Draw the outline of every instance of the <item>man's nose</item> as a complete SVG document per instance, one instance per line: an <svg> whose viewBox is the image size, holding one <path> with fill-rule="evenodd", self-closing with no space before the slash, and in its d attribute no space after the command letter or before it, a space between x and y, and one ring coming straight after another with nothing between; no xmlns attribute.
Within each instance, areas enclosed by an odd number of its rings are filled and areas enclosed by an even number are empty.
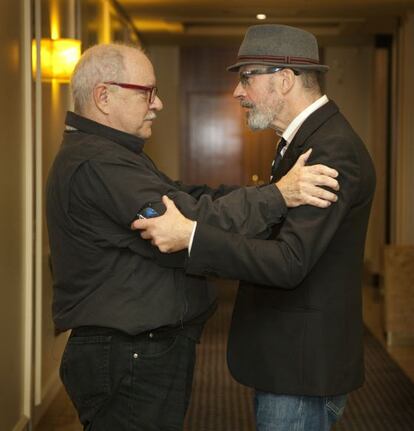
<svg viewBox="0 0 414 431"><path fill-rule="evenodd" d="M154 100L150 105L150 109L152 110L161 111L163 108L163 104L161 100L158 95L157 95Z"/></svg>
<svg viewBox="0 0 414 431"><path fill-rule="evenodd" d="M235 89L233 93L233 97L236 98L241 98L246 96L246 93L241 83L239 82Z"/></svg>

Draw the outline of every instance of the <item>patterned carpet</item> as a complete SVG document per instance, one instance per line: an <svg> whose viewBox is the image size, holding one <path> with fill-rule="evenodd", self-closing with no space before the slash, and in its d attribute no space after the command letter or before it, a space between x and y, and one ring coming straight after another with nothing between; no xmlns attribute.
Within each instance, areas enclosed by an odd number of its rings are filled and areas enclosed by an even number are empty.
<svg viewBox="0 0 414 431"><path fill-rule="evenodd" d="M230 375L227 368L226 355L227 337L233 305L236 285L229 282L222 282L223 286L220 294L219 309L210 321L203 335L201 343L198 347L197 358L192 398L187 416L185 431L254 431L252 400L251 390L238 384Z"/></svg>
<svg viewBox="0 0 414 431"><path fill-rule="evenodd" d="M186 423L185 431L255 431L250 390L238 384L230 377L226 363L226 342L236 285L227 282L221 289L219 310L208 324L201 343L198 347L198 356L193 393ZM389 356L376 339L367 331L365 340L366 382L363 388L351 394L344 416L339 424L335 427L335 431L414 431L414 385ZM63 388L45 416L35 429L37 431L82 431L77 416Z"/></svg>
<svg viewBox="0 0 414 431"><path fill-rule="evenodd" d="M401 369L367 329L365 335L365 366L366 380L363 387L351 394L344 416L335 428L335 431L414 431L414 385Z"/></svg>
<svg viewBox="0 0 414 431"><path fill-rule="evenodd" d="M234 287L230 284L220 289L222 293L218 312L209 323L198 348L198 358L191 404L187 417L185 431L255 431L250 390L236 383L229 374L226 363L226 340L233 302ZM366 382L363 388L351 394L344 416L335 427L335 431L414 431L414 385L387 353L376 339L367 330L365 337Z"/></svg>

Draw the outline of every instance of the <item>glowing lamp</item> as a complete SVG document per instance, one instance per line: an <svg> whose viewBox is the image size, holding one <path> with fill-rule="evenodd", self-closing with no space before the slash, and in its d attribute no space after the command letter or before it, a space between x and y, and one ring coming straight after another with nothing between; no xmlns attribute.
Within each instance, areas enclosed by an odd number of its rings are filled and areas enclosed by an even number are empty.
<svg viewBox="0 0 414 431"><path fill-rule="evenodd" d="M80 57L81 53L81 41L76 39L41 39L40 43L41 57L41 71L42 81L46 81L57 80L61 82L68 82L76 64ZM36 73L36 66L37 62L36 51L36 41L33 39L32 46L32 65L34 76Z"/></svg>

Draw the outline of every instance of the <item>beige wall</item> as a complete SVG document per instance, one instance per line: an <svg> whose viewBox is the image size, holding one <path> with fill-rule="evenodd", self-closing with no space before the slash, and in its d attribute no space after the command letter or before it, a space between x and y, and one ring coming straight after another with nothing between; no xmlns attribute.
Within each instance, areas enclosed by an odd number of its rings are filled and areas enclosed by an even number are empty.
<svg viewBox="0 0 414 431"><path fill-rule="evenodd" d="M394 180L392 195L394 201L393 224L393 241L397 244L414 244L414 137L414 84L413 80L414 74L414 13L404 18L401 22L398 37L399 49L397 53L397 64L398 69L396 80L396 107L394 123L396 131L393 144L395 161Z"/></svg>
<svg viewBox="0 0 414 431"><path fill-rule="evenodd" d="M373 46L363 46L359 47L327 47L325 50L325 60L326 64L330 65L330 69L326 76L326 89L328 96L334 100L353 127L363 140L369 149L371 146L371 124L372 80L373 56L374 50Z"/></svg>
<svg viewBox="0 0 414 431"><path fill-rule="evenodd" d="M41 82L37 90L38 104L35 111L35 128L40 138L36 143L38 150L35 160L35 164L39 172L36 179L36 202L37 208L36 227L38 234L36 241L35 293L36 299L35 313L34 400L33 422L37 423L60 387L60 381L58 375L60 360L66 339L66 335L55 336L52 314L52 280L49 265L49 251L45 211L45 189L47 176L51 165L60 145L66 111L71 108L69 83ZM73 30L75 12L73 0L42 0L41 5L40 33L42 38L51 38L54 32L56 37L74 37Z"/></svg>
<svg viewBox="0 0 414 431"><path fill-rule="evenodd" d="M153 126L153 135L146 145L145 150L148 155L153 158L159 168L173 179L180 179L180 159L181 149L180 126L180 107L181 103L179 89L180 72L179 69L179 46L146 46L146 49L153 63L157 78L157 83L159 91L159 95L164 105L163 110L157 114L157 119Z"/></svg>
<svg viewBox="0 0 414 431"><path fill-rule="evenodd" d="M24 141L23 126L24 110L23 99L22 40L21 36L23 3L10 0L2 0L0 4L0 54L1 58L0 75L1 90L0 105L0 270L1 299L0 304L0 339L1 343L0 366L0 430L10 431L21 419L23 414L24 348L23 344L24 332L23 316L24 266L24 247L23 243L24 209Z"/></svg>

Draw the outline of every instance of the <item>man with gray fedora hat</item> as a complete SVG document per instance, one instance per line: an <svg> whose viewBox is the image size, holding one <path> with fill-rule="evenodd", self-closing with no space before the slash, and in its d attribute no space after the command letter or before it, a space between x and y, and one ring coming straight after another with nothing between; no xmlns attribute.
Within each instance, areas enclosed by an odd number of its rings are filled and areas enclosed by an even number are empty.
<svg viewBox="0 0 414 431"><path fill-rule="evenodd" d="M274 227L268 239L254 239L235 233L226 232L207 223L187 219L177 210L172 201L163 198L168 211L157 219L136 221L133 227L142 229L141 236L152 241L161 251L168 252L189 248L185 269L188 274L221 276L241 280L233 315L228 344L228 362L231 373L239 382L255 389L255 410L257 431L328 431L341 416L345 406L347 394L363 384L363 332L361 302L361 274L367 225L375 187L375 173L371 159L363 143L332 100L322 94L319 82L320 74L328 70L328 66L320 64L317 41L312 34L300 29L282 25L257 25L249 28L241 45L236 63L227 69L239 73L240 80L233 95L247 111L247 122L251 129L273 128L281 138L272 167L271 182L277 181L290 169L301 154L312 148L310 162L328 165L338 170L341 187L338 201L325 210L309 206L290 209L282 223Z"/></svg>
<svg viewBox="0 0 414 431"><path fill-rule="evenodd" d="M312 70L326 72L330 67L319 63L319 52L317 40L311 33L297 28L283 25L257 25L249 28L239 50L237 63L227 68L228 71L237 71L243 66L254 64L255 65L269 65L287 68L300 68L300 70Z"/></svg>

